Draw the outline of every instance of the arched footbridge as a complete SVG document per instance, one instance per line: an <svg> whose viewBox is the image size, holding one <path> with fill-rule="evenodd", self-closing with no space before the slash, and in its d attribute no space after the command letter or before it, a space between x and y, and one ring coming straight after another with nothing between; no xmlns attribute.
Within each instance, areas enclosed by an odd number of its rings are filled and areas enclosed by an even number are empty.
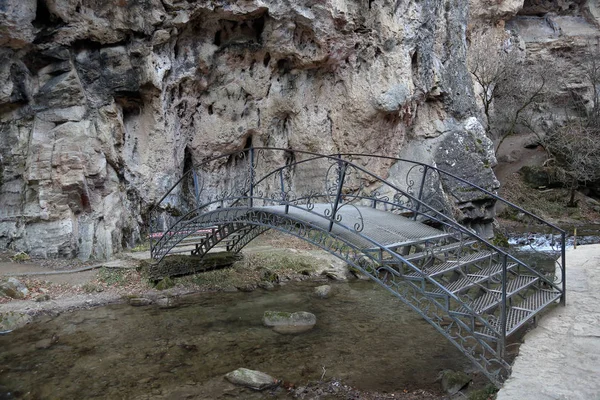
<svg viewBox="0 0 600 400"><path fill-rule="evenodd" d="M502 199L493 192L433 166L403 159L361 154L323 155L309 152L271 148L249 148L239 152L220 156L188 168L154 208L150 217L151 255L158 263L168 254L181 253L204 256L217 246L238 253L256 237L271 229L299 237L335 255L366 275L409 306L456 346L494 383L499 384L510 374L510 362L506 349L513 335L553 303L565 301L565 231ZM540 253L557 267L545 270L525 262L505 248L501 248L479 233L473 215L492 221L494 209L501 209L506 216L516 216L547 235L554 250ZM376 171L387 171L385 176L379 176Z"/></svg>

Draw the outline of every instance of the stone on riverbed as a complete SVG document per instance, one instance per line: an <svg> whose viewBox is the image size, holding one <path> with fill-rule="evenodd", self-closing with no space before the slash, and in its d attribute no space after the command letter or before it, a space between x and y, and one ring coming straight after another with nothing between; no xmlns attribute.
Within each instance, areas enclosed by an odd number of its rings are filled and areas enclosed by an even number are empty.
<svg viewBox="0 0 600 400"><path fill-rule="evenodd" d="M323 285L321 286L315 287L314 291L314 295L319 298L325 299L330 297L332 287L329 285Z"/></svg>
<svg viewBox="0 0 600 400"><path fill-rule="evenodd" d="M147 298L141 297L133 297L129 299L129 304L132 306L146 306L152 304L152 300Z"/></svg>
<svg viewBox="0 0 600 400"><path fill-rule="evenodd" d="M316 323L316 317L314 314L302 311L293 313L272 311L265 311L263 318L263 322L265 326L272 327L275 332L286 334L302 333L313 328Z"/></svg>
<svg viewBox="0 0 600 400"><path fill-rule="evenodd" d="M32 317L26 314L22 314L13 312L9 312L4 314L0 314L0 332L6 333L17 329L22 327L27 324L32 320Z"/></svg>
<svg viewBox="0 0 600 400"><path fill-rule="evenodd" d="M164 309L177 307L177 300L173 297L162 297L157 299L156 298L156 303L159 308L163 308Z"/></svg>
<svg viewBox="0 0 600 400"><path fill-rule="evenodd" d="M255 390L262 390L279 384L278 380L262 372L244 368L240 368L225 375L225 378L234 384L245 386Z"/></svg>
<svg viewBox="0 0 600 400"><path fill-rule="evenodd" d="M471 382L472 378L464 372L460 371L445 370L440 373L442 387L448 394L453 395L457 393Z"/></svg>

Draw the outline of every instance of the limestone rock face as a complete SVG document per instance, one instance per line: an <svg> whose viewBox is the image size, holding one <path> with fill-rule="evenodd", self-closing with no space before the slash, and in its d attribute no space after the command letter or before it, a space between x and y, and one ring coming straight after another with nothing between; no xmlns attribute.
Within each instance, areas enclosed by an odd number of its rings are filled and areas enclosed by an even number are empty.
<svg viewBox="0 0 600 400"><path fill-rule="evenodd" d="M468 0L424 0L419 2L330 0L215 2L207 1L153 0L109 1L7 0L0 4L0 176L0 245L44 257L106 258L145 237L149 209L182 174L186 158L198 163L212 156L243 148L247 144L302 149L325 153L366 152L396 157L412 143L423 143L453 134L468 135L464 123L476 114L471 79L466 67ZM520 2L509 0L495 4L494 15L512 15ZM376 174L387 175L392 163L373 165ZM487 18L482 3L477 8Z"/></svg>

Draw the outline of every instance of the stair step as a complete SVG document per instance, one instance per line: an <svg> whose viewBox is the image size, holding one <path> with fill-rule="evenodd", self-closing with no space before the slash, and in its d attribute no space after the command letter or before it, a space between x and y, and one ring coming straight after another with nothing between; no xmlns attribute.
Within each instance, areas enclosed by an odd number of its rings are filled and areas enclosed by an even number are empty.
<svg viewBox="0 0 600 400"><path fill-rule="evenodd" d="M440 264L429 267L423 269L423 271L431 277L442 275L446 273L457 269L463 266L467 265L484 260L492 256L494 252L485 250L480 252L473 253L460 257L456 260L447 261ZM420 275L415 272L407 275L409 276L413 276Z"/></svg>
<svg viewBox="0 0 600 400"><path fill-rule="evenodd" d="M559 298L560 298L561 294L560 292L553 290L541 289L526 298L519 304L512 308L527 310L536 313L540 311L548 305Z"/></svg>
<svg viewBox="0 0 600 400"><path fill-rule="evenodd" d="M485 294L476 299L471 305L471 308L477 313L483 313L500 304L502 300L502 290L501 286L498 288L490 290ZM538 277L526 275L521 275L507 282L507 299L538 281Z"/></svg>
<svg viewBox="0 0 600 400"><path fill-rule="evenodd" d="M502 272L503 264L493 264L493 265L486 267L475 273L469 274L465 277L460 278L455 281L445 285L447 290L454 294L461 292L474 286L483 283L492 277L496 276ZM510 270L516 266L516 264L512 263L507 265L507 270ZM439 293L443 291L438 288L433 291L433 293Z"/></svg>
<svg viewBox="0 0 600 400"><path fill-rule="evenodd" d="M422 244L428 242L438 242L448 238L453 237L453 234L440 231L439 234L418 238L407 241L400 242L387 245L384 246L391 250L395 250L402 247L411 246Z"/></svg>
<svg viewBox="0 0 600 400"><path fill-rule="evenodd" d="M526 298L519 304L510 308L507 313L506 335L507 337L515 332L534 316L550 304L560 298L561 293L553 290L540 289ZM487 327L475 333L479 335L490 338L496 339L495 335ZM500 330L499 326L501 323L500 319L493 326L498 330Z"/></svg>
<svg viewBox="0 0 600 400"><path fill-rule="evenodd" d="M437 234L432 234L416 238L412 238L404 240L404 241L387 244L383 246L387 249L394 251L399 248L403 247L416 245L430 241L440 241L449 237L453 237L453 234L443 232L442 230ZM364 252L374 252L378 253L380 251L380 247L372 247L363 249ZM434 229L429 227L427 228Z"/></svg>
<svg viewBox="0 0 600 400"><path fill-rule="evenodd" d="M446 253L451 251L456 250L462 247L468 247L478 242L475 240L468 240L470 241L456 242L440 246L430 248L431 251L420 252L411 254L403 257L409 261L415 261L424 258L429 257L433 254L434 256L440 254Z"/></svg>

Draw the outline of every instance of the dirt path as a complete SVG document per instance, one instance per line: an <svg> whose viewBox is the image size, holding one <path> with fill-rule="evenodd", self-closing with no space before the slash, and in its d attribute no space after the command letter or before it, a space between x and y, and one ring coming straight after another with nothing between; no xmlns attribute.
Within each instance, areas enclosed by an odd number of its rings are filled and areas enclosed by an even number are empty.
<svg viewBox="0 0 600 400"><path fill-rule="evenodd" d="M531 149L524 147L535 141L534 135L515 135L509 137L504 141L497 154L498 164L494 169L495 174L500 182L505 182L513 174L517 172L524 166L531 166L542 165L546 158L546 152L540 147Z"/></svg>

